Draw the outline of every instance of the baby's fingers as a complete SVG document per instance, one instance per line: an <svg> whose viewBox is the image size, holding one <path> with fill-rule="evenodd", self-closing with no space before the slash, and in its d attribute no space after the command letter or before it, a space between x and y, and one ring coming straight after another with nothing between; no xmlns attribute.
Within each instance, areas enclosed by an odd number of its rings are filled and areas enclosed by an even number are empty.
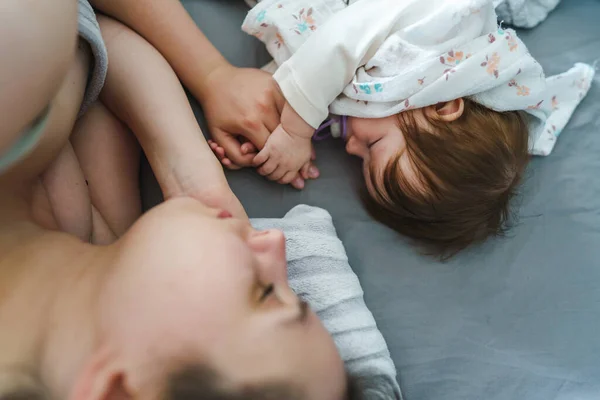
<svg viewBox="0 0 600 400"><path fill-rule="evenodd" d="M274 181L279 181L285 176L287 172L285 168L283 168L280 164L272 173L267 176L268 179Z"/></svg>
<svg viewBox="0 0 600 400"><path fill-rule="evenodd" d="M290 185L296 189L301 190L305 187L305 180L298 174L296 174L295 178L291 181Z"/></svg>
<svg viewBox="0 0 600 400"><path fill-rule="evenodd" d="M311 162L309 162L304 165L301 170L300 173L303 179L316 179L320 176L320 172L318 168Z"/></svg>
<svg viewBox="0 0 600 400"><path fill-rule="evenodd" d="M268 159L267 161L263 163L260 167L257 168L257 170L260 174L264 176L268 176L274 172L277 169L278 165L276 161L272 159Z"/></svg>
<svg viewBox="0 0 600 400"><path fill-rule="evenodd" d="M309 174L308 174L311 163L307 163L301 168L300 173L301 177L306 180L307 179L309 179Z"/></svg>
<svg viewBox="0 0 600 400"><path fill-rule="evenodd" d="M296 177L300 177L299 176L297 172L288 171L290 172L285 173L285 175L278 180L278 183L283 184L290 184Z"/></svg>
<svg viewBox="0 0 600 400"><path fill-rule="evenodd" d="M265 163L268 160L270 155L268 150L266 149L268 148L265 148L257 154L252 161L254 166L258 167ZM273 171L269 172L270 173Z"/></svg>

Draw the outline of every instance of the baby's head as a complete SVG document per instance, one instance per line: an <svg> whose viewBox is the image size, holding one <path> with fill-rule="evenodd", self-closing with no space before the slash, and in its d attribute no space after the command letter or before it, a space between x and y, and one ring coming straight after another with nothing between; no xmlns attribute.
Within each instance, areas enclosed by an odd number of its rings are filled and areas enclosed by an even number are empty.
<svg viewBox="0 0 600 400"><path fill-rule="evenodd" d="M369 195L366 200L368 209L376 219L397 231L413 239L430 253L444 257L450 256L473 244L489 237L503 234L510 216L510 201L514 196L529 159L528 148L528 130L524 116L518 112L496 112L467 99L458 99L452 101L406 112L382 119L364 119L350 118L347 151L363 158L366 184Z"/></svg>

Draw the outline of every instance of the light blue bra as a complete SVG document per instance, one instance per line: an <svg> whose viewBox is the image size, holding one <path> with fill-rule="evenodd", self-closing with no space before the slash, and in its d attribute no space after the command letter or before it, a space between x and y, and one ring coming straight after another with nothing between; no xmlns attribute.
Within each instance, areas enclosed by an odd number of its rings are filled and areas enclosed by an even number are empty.
<svg viewBox="0 0 600 400"><path fill-rule="evenodd" d="M0 173L1 173L25 156L33 149L41 137L46 127L49 116L50 107L47 107L21 134L19 138L5 154L0 154Z"/></svg>

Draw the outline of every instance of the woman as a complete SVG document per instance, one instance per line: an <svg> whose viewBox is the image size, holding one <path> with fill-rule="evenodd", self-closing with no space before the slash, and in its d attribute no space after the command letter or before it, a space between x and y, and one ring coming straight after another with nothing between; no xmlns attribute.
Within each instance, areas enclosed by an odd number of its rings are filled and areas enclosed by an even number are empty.
<svg viewBox="0 0 600 400"><path fill-rule="evenodd" d="M170 199L142 217L124 237L111 246L96 246L85 244L70 235L43 229L27 218L11 218L15 213L26 214L26 207L15 205L9 209L5 200L1 211L0 272L0 375L10 382L13 376L24 374L36 377L53 398L84 399L138 398L143 399L170 398L165 392L184 390L199 393L200 381L194 374L182 389L175 384L181 375L208 366L220 377L209 382L229 392L255 392L271 387L290 392L287 398L310 399L343 399L345 394L344 368L332 340L317 318L289 289L286 278L284 239L279 231L256 232L245 220L230 218L227 212L206 207L194 198ZM5 385L0 396L7 394Z"/></svg>
<svg viewBox="0 0 600 400"><path fill-rule="evenodd" d="M101 101L100 109L75 121L86 88L90 59L84 43L76 53L76 9L72 0L59 0L43 5L11 0L5 4L0 39L1 55L0 80L4 85L0 95L0 155L6 155L23 136L38 131L36 145L0 173L0 398L138 399L185 399L214 393L212 398L342 399L347 395L344 367L331 338L312 311L294 295L287 285L283 234L277 231L258 232L251 228L239 203L227 186L220 167L199 132L186 125L192 115L181 87L173 84L175 75L157 51L131 30L111 19L101 21L111 63ZM167 200L119 234L115 227L132 216L118 218L119 201L98 201L105 193L92 193L88 209L105 208L101 218L110 228L103 231L93 221L90 241L111 243L97 246L62 231L62 223L75 230L86 224L89 213L63 207L73 198L47 188L76 189L72 176L48 174L59 180L56 187L43 179L64 155L82 169L64 169L94 179L90 186L111 189L103 167L130 177L127 164L116 170L113 163L124 160L105 150L132 149L118 139L110 148L98 133L115 126L117 133L126 132L125 125L132 129L147 152ZM72 157L73 135L81 128L83 145L94 158ZM241 72L218 62L206 70L213 74L234 75ZM212 115L226 115L214 97L206 96L206 104L220 111ZM184 137L186 146L177 146L168 139L174 132ZM128 59L132 55L146 67L134 69Z"/></svg>

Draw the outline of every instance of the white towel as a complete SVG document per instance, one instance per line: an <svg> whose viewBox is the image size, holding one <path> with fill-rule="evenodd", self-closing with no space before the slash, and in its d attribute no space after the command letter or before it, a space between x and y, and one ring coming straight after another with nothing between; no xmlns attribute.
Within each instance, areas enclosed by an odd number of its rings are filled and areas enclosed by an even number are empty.
<svg viewBox="0 0 600 400"><path fill-rule="evenodd" d="M253 226L258 229L280 229L285 233L288 264L288 273L290 285L300 298L308 302L332 336L348 371L352 376L358 379L361 390L361 400L390 400L403 398L396 380L396 371L385 341L363 299L363 292L357 277L350 267L342 242L338 239L330 214L322 209L300 204L287 213L283 219L251 219Z"/></svg>

